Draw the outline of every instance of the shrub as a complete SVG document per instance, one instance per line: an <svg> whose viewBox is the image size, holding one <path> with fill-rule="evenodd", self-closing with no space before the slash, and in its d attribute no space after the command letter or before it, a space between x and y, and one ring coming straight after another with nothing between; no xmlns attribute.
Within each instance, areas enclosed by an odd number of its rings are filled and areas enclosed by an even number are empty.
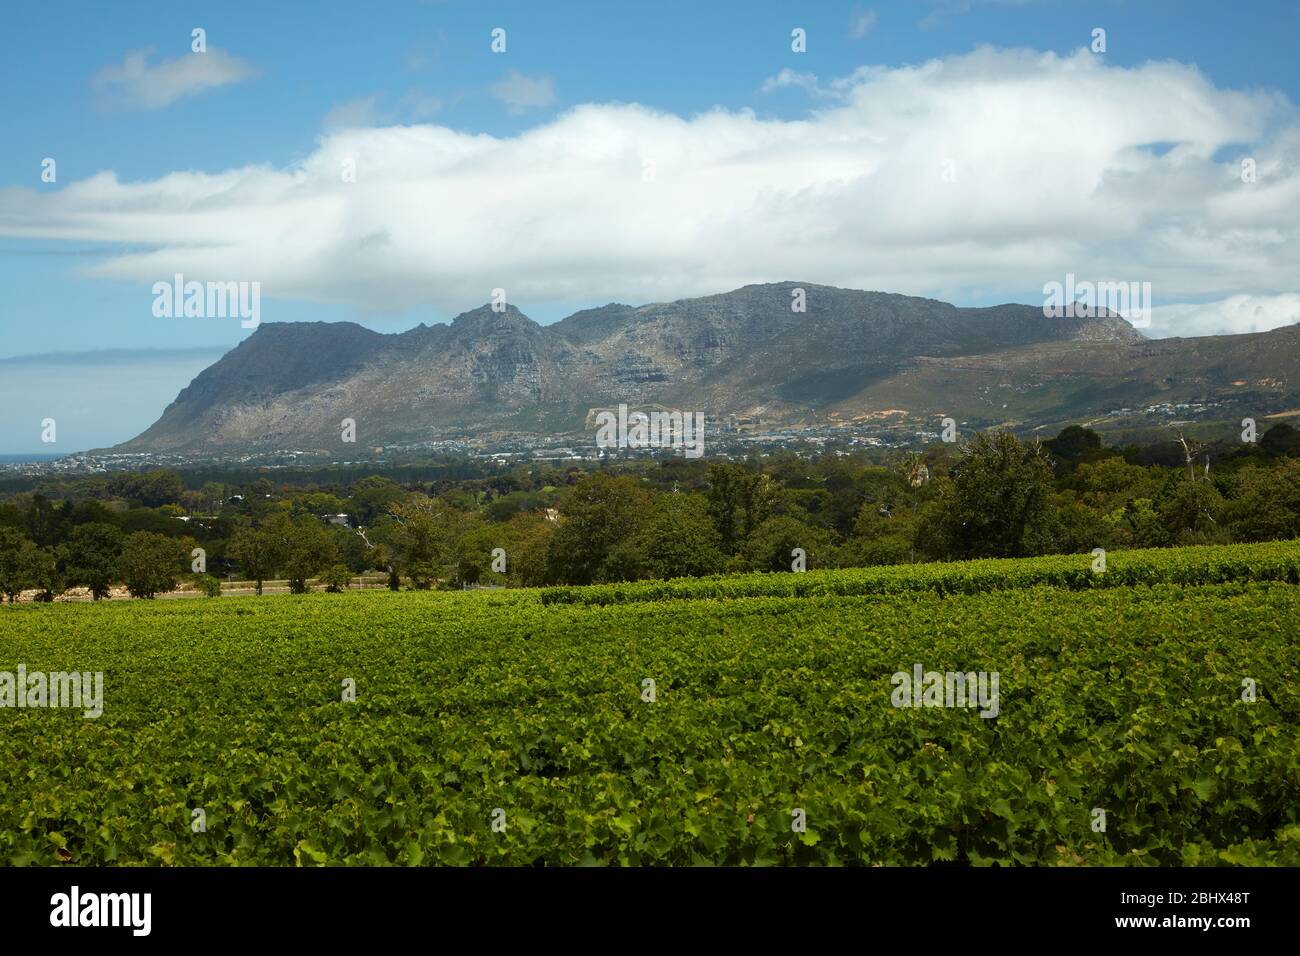
<svg viewBox="0 0 1300 956"><path fill-rule="evenodd" d="M352 576L350 569L341 564L334 564L321 573L318 580L324 586L326 591L332 593L340 593L349 587Z"/></svg>
<svg viewBox="0 0 1300 956"><path fill-rule="evenodd" d="M220 597L222 589L221 581L217 578L209 574L199 574L194 576L193 581L196 588L207 597L211 598Z"/></svg>

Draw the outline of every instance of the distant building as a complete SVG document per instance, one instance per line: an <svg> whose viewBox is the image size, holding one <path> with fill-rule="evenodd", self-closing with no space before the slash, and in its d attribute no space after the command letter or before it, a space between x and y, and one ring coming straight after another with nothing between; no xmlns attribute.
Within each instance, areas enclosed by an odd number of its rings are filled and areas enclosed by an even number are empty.
<svg viewBox="0 0 1300 956"><path fill-rule="evenodd" d="M346 514L324 515L326 523L334 526L345 527L349 527L349 516Z"/></svg>

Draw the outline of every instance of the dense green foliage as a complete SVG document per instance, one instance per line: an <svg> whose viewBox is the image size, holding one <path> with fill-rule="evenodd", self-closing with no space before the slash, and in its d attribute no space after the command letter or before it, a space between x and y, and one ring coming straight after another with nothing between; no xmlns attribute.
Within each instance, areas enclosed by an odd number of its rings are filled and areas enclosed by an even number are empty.
<svg viewBox="0 0 1300 956"><path fill-rule="evenodd" d="M141 535L175 538L186 556L203 549L202 567L171 560L156 546L150 575L162 579L196 572L255 581L285 579L294 593L312 589L327 569L382 573L393 588L429 589L488 584L509 586L582 585L736 572L865 567L926 562L1288 539L1300 536L1300 467L1290 426L1276 424L1255 444L1215 445L1213 454L1180 433L1162 446L1114 449L1088 428L1072 425L1047 442L1025 442L1008 433L977 433L960 443L911 452L755 455L743 461L721 459L612 462L596 470L527 462L485 477L397 483L376 475L344 485L299 487L249 475L237 486L211 482L189 489L175 472L55 479L0 503L0 592L51 600L67 587L82 587L98 599L126 580L125 554L142 554Z"/></svg>
<svg viewBox="0 0 1300 956"><path fill-rule="evenodd" d="M120 567L123 580L133 597L153 598L158 594L175 589L179 582L179 568L186 556L183 546L173 538L150 532L139 532L126 539L120 560Z"/></svg>
<svg viewBox="0 0 1300 956"><path fill-rule="evenodd" d="M0 803L0 860L15 864L736 864L1215 864L1300 863L1300 677L1296 644L1300 589L1277 580L1074 589L1020 586L1047 579L1069 584L1062 558L964 565L984 588L1001 567L1005 589L983 595L916 590L896 594L641 601L616 607L541 601L540 591L370 593L0 608L0 669L104 671L105 713L96 720L68 710L1 710L0 761L7 773ZM1000 714L989 720L966 708L894 708L890 675L918 663L936 670L1000 672ZM1168 568L1253 567L1265 578L1295 558L1295 545L1257 548L1258 562L1227 549L1164 566L1155 580L1182 580ZM741 583L852 580L858 571L737 577ZM900 571L962 577L962 565ZM792 809L806 812L807 832L791 831ZM193 809L205 809L206 833L191 830ZM1242 699L1245 679L1259 686L1255 702ZM341 699L345 680L355 680L356 701ZM1093 831L1096 808L1106 811L1106 831ZM643 699L645 678L656 681L655 701ZM504 832L491 828L495 809L504 811ZM1132 568L1157 567L1146 554Z"/></svg>
<svg viewBox="0 0 1300 956"><path fill-rule="evenodd" d="M669 599L685 599L886 594L928 590L943 594L969 594L1042 585L1070 589L1086 589L1162 584L1206 584L1248 581L1280 581L1300 584L1300 540L1251 545L1197 546L1183 548L1122 551L1107 556L1104 571L1092 555L1066 555L1024 559L993 559L816 572L736 575L544 589L542 603L614 604Z"/></svg>

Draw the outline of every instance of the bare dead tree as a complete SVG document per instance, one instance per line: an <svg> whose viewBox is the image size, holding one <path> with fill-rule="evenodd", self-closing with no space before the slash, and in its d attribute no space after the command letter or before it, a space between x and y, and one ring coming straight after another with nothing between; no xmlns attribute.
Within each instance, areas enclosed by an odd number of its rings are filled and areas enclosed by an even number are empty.
<svg viewBox="0 0 1300 956"><path fill-rule="evenodd" d="M1197 454L1201 452L1204 446L1198 443L1193 442L1189 443L1185 437L1181 429L1178 430L1178 440L1182 446L1187 467L1189 481L1196 481L1194 460ZM1208 478L1208 454L1206 457L1206 473Z"/></svg>

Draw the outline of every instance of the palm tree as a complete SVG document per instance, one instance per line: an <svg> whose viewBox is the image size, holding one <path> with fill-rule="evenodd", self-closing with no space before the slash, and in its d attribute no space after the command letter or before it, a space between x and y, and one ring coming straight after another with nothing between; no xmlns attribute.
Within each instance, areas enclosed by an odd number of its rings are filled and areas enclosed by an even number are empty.
<svg viewBox="0 0 1300 956"><path fill-rule="evenodd" d="M911 555L911 563L915 563L915 524L918 506L918 490L929 480L930 474L923 454L918 452L909 452L903 458L898 467L899 472L909 485L911 497L913 525Z"/></svg>

